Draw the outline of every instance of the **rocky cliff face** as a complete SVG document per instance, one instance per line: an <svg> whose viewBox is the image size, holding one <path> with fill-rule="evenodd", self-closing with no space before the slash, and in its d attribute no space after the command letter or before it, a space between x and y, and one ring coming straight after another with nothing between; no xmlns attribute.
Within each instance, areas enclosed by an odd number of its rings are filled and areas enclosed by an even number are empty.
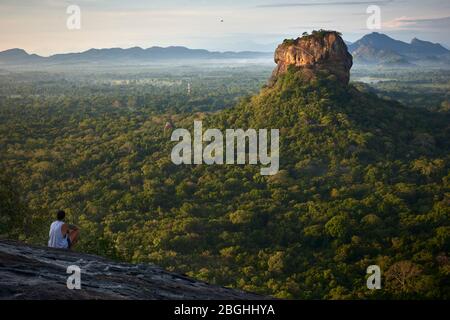
<svg viewBox="0 0 450 320"><path fill-rule="evenodd" d="M116 263L100 257L63 250L32 246L10 241L0 240L0 299L193 299L227 299L264 299L264 297L239 291L211 285L180 275L167 272L155 266L147 264L136 264ZM67 278L71 275L66 273L69 265L78 265L81 270L81 290L68 290L67 285Z"/></svg>
<svg viewBox="0 0 450 320"><path fill-rule="evenodd" d="M307 80L313 79L321 71L326 71L336 76L337 80L345 85L348 84L350 76L350 69L352 66L352 56L348 51L345 43L339 34L333 31L316 31L309 35L301 37L294 40L286 40L276 48L274 59L277 66L273 72L270 83L276 82L278 76L286 72L290 66L297 67Z"/></svg>

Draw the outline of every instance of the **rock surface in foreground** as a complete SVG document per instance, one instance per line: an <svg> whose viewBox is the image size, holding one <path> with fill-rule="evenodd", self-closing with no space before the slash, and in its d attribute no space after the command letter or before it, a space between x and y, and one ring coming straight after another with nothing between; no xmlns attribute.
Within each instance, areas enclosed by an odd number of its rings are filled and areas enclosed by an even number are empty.
<svg viewBox="0 0 450 320"><path fill-rule="evenodd" d="M0 299L227 299L265 299L263 297L253 294L211 285L180 275L167 272L153 265L117 263L97 256L43 247L30 246L16 242L4 240L0 240ZM78 265L81 269L81 290L69 290L66 285L68 275L66 271L69 265Z"/></svg>

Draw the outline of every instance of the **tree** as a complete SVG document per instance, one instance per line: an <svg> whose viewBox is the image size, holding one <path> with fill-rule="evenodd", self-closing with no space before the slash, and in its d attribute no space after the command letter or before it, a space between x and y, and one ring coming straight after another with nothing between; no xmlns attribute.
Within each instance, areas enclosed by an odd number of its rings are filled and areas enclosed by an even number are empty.
<svg viewBox="0 0 450 320"><path fill-rule="evenodd" d="M417 288L417 282L418 278L422 273L422 269L417 265L409 261L405 260L405 261L396 262L387 270L385 275L386 281L386 287L393 292L397 294L402 293L412 293L416 292Z"/></svg>
<svg viewBox="0 0 450 320"><path fill-rule="evenodd" d="M4 169L0 168L0 236L16 239L22 238L25 236L24 231L25 222L29 216L29 210L22 200L23 195L20 191L20 188L16 181L12 178L11 174L6 173Z"/></svg>
<svg viewBox="0 0 450 320"><path fill-rule="evenodd" d="M335 238L343 239L344 238L348 235L349 225L350 221L346 215L341 214L333 217L325 224L325 229L327 233L331 236Z"/></svg>

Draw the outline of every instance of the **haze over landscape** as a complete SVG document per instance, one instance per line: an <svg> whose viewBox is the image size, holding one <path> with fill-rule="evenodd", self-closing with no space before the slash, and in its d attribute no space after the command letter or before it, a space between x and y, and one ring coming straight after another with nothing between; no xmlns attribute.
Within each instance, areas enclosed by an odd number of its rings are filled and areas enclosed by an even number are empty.
<svg viewBox="0 0 450 320"><path fill-rule="evenodd" d="M322 28L341 31L345 40L353 42L370 32L365 23L369 15L366 10L369 5L379 5L381 12L382 32L400 40L409 42L414 37L450 46L450 40L446 30L450 29L450 3L445 0L404 0L344 1L336 0L310 1L287 0L282 2L273 0L223 1L184 0L168 1L157 0L153 1L135 0L124 1L82 0L77 1L33 0L16 1L4 0L0 4L0 29L9 31L0 34L0 50L15 48L23 48L28 52L45 56L57 53L86 51L91 48L108 48L117 47L126 48L138 46L144 48L155 46L183 46L218 51L258 51L273 52L279 39L296 37L305 31ZM81 30L66 29L67 7L73 3L81 8Z"/></svg>

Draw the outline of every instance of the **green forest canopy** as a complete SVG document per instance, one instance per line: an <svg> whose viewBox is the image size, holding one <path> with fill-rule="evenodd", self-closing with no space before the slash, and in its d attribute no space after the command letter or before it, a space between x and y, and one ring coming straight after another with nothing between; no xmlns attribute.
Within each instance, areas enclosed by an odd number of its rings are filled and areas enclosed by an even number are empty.
<svg viewBox="0 0 450 320"><path fill-rule="evenodd" d="M128 104L120 94L92 94L88 97L78 94L42 96L15 99L2 97L0 113L1 160L3 164L2 187L0 191L2 234L35 243L45 244L49 225L56 209L65 209L71 222L78 224L83 231L78 250L132 262L148 262L210 282L283 298L319 299L370 298L449 298L449 140L449 113L408 108L394 101L383 100L352 85L344 88L325 78L306 84L296 72L288 72L271 88L263 88L258 95L242 99L236 106L217 113L196 113L177 108L168 113L143 101ZM194 119L203 119L205 126L224 128L279 128L281 137L280 170L276 176L260 176L258 166L174 166L170 160L171 141L163 126L169 119L177 127L191 127ZM365 285L366 269L372 263L382 268L383 290L369 291ZM176 93L170 96L180 105L185 95ZM161 95L168 107L174 103Z"/></svg>

